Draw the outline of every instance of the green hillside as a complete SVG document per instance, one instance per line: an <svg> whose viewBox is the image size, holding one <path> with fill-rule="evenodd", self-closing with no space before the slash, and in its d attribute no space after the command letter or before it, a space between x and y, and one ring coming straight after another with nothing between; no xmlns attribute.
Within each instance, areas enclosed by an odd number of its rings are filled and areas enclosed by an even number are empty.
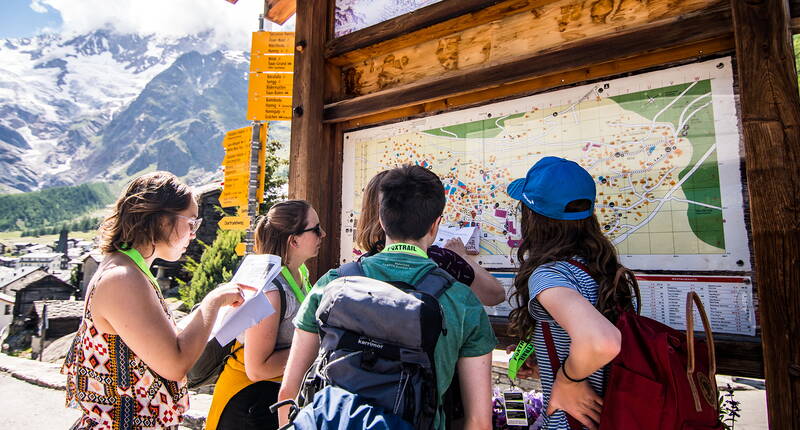
<svg viewBox="0 0 800 430"><path fill-rule="evenodd" d="M58 187L32 192L17 194L0 194L0 231L27 230L63 224L65 222L71 222L90 214L114 201L114 195L106 184L95 183L66 187Z"/></svg>

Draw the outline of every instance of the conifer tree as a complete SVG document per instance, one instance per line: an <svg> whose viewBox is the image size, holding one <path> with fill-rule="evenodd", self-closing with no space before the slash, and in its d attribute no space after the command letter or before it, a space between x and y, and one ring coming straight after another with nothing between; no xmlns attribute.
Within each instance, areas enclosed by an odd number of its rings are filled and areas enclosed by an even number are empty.
<svg viewBox="0 0 800 430"><path fill-rule="evenodd" d="M204 251L199 262L188 256L184 268L191 273L192 277L188 283L178 280L180 297L187 306L191 307L200 302L208 292L230 279L241 258L235 252L235 246L243 239L243 233L235 231L220 231L211 246L204 244Z"/></svg>

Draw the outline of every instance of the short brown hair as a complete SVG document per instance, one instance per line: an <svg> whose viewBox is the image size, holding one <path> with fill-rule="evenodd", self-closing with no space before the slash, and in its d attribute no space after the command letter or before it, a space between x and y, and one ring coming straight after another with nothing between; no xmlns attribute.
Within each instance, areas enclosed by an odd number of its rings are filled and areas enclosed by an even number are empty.
<svg viewBox="0 0 800 430"><path fill-rule="evenodd" d="M100 250L107 254L123 249L145 244L152 244L168 240L175 223L175 217L169 217L170 229L166 231L160 227L164 216L175 214L186 209L190 206L193 196L190 188L179 180L176 176L168 172L157 171L140 176L132 180L116 202L113 213L104 220L100 227Z"/></svg>
<svg viewBox="0 0 800 430"><path fill-rule="evenodd" d="M425 236L438 217L442 215L446 202L443 186L438 176L426 168L416 165L407 165L389 170L380 183L381 196L380 211L380 217L384 229L387 236L395 240L417 240Z"/></svg>
<svg viewBox="0 0 800 430"><path fill-rule="evenodd" d="M290 200L277 203L271 207L267 214L258 221L255 231L255 253L260 254L273 254L281 257L282 264L286 264L288 249L287 243L290 236L304 229L307 215L311 206L306 200Z"/></svg>
<svg viewBox="0 0 800 430"><path fill-rule="evenodd" d="M371 178L364 190L362 197L361 211L357 220L356 231L356 242L358 247L366 252L374 253L381 251L385 240L385 234L379 220L380 200L380 184L382 179L389 171L382 171Z"/></svg>

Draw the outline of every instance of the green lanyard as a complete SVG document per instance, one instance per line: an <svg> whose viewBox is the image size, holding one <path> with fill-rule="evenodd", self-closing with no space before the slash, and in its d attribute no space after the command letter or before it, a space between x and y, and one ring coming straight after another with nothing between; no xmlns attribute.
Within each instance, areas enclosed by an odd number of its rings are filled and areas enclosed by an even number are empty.
<svg viewBox="0 0 800 430"><path fill-rule="evenodd" d="M394 253L406 253L422 257L427 259L428 257L427 253L417 246L405 243L395 243L385 247L385 249L381 252Z"/></svg>
<svg viewBox="0 0 800 430"><path fill-rule="evenodd" d="M148 278L154 286L158 288L158 283L156 279L152 274L149 268L141 254L135 248L131 248L127 250L120 250L120 252L128 256Z"/></svg>
<svg viewBox="0 0 800 430"><path fill-rule="evenodd" d="M284 278L290 286L294 294L298 301L302 303L305 298L305 294L308 290L308 269L303 263L299 268L301 279L303 286L303 290L298 286L294 278L286 265L282 267L281 272Z"/></svg>
<svg viewBox="0 0 800 430"><path fill-rule="evenodd" d="M518 371L523 365L534 350L533 344L524 341L520 341L517 346L508 364L508 377L511 379L515 379Z"/></svg>

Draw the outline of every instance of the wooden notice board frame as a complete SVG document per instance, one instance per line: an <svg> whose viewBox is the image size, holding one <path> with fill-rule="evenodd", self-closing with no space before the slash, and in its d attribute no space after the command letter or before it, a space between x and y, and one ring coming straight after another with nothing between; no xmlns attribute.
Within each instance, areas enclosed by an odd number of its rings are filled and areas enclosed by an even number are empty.
<svg viewBox="0 0 800 430"><path fill-rule="evenodd" d="M789 36L793 17L800 13L798 1L687 0L683 1L649 0L645 11L632 13L622 24L614 21L613 12L590 8L596 3L566 0L446 0L339 38L333 38L335 0L309 0L297 3L296 50L289 188L290 197L307 199L315 206L328 235L313 269L318 276L338 264L341 222L343 135L346 131L515 98L578 84L722 56L733 56L739 97L737 105L743 133L744 169L749 194L749 221L761 336L716 336L719 372L745 376L766 377L770 420L772 428L800 428L800 379L800 250L800 217L796 204L800 189L800 103ZM539 46L525 30L506 42L511 54L494 57L469 37L515 21L526 15L543 42L556 30L570 35L570 39L551 46ZM505 319L493 319L495 330L505 343ZM581 31L571 33L571 24L580 23ZM439 64L423 62L437 57ZM474 61L476 55L485 57L486 61Z"/></svg>

